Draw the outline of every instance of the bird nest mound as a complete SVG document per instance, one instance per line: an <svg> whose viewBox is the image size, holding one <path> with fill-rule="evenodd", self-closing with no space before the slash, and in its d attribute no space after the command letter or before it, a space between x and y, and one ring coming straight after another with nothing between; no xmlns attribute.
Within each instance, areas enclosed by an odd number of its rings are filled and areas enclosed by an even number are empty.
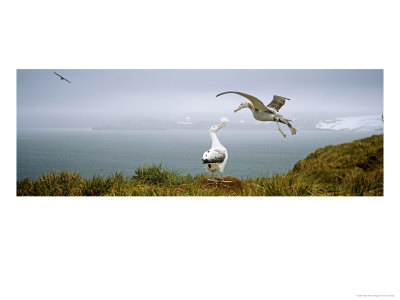
<svg viewBox="0 0 400 300"><path fill-rule="evenodd" d="M214 178L213 180L209 180L212 178L206 177L202 177L193 184L196 186L198 186L202 188L210 189L214 189L220 191L228 192L239 193L243 192L243 188L247 186L246 182L231 176L226 176L222 179L220 178Z"/></svg>

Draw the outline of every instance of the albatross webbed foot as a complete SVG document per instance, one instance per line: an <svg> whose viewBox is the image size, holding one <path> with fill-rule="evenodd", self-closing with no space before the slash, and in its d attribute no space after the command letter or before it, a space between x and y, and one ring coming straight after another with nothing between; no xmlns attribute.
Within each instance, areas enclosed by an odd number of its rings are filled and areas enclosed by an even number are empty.
<svg viewBox="0 0 400 300"><path fill-rule="evenodd" d="M221 174L220 179L222 181L219 181L225 183L228 182L233 182L231 181L225 181L222 173Z"/></svg>
<svg viewBox="0 0 400 300"><path fill-rule="evenodd" d="M219 180L215 180L214 177L214 172L212 172L212 174L211 178L206 179L209 181L216 182Z"/></svg>

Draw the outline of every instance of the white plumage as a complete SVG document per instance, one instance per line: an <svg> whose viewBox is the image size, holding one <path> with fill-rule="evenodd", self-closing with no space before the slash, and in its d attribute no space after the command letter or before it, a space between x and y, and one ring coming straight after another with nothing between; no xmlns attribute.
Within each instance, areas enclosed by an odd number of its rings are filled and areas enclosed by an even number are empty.
<svg viewBox="0 0 400 300"><path fill-rule="evenodd" d="M214 172L220 171L222 179L224 169L226 165L228 157L228 153L225 147L220 143L218 138L216 132L226 125L226 122L222 122L221 124L212 126L209 131L212 142L211 148L204 153L202 158L203 164L207 164L206 170L211 172L214 178Z"/></svg>
<svg viewBox="0 0 400 300"><path fill-rule="evenodd" d="M217 97L224 94L232 93L237 94L246 98L252 102L242 102L237 109L234 110L235 113L240 110L244 108L249 108L252 112L253 116L256 120L263 121L269 121L276 122L278 129L285 138L286 136L279 126L279 123L282 123L288 126L292 134L295 135L297 131L290 123L290 120L286 119L282 115L278 114L279 109L284 105L286 100L291 100L281 96L274 95L272 101L265 107L264 103L255 97L244 93L238 92L229 91L227 92L221 93L216 96Z"/></svg>

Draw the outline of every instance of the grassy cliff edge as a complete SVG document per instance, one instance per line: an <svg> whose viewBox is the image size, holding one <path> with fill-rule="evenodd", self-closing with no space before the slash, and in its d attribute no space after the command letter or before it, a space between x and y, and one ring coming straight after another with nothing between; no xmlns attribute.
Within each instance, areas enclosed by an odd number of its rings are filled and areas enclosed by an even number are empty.
<svg viewBox="0 0 400 300"><path fill-rule="evenodd" d="M138 168L133 176L125 176L120 173L107 177L94 176L90 178L84 178L77 172L57 172L45 175L35 180L27 178L17 182L17 196L24 196L326 196L335 195L354 196L358 195L377 196L383 196L383 133L348 143L320 148L295 164L294 168L286 174L267 177L249 178L245 180L241 180L231 177L226 178L231 183L211 182L205 179L204 175L182 175L177 171L166 169L160 164Z"/></svg>

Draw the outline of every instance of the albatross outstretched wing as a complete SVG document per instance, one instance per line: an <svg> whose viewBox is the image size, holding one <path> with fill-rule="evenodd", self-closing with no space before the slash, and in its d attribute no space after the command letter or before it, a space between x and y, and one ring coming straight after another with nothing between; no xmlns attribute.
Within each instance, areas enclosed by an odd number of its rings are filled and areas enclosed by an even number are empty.
<svg viewBox="0 0 400 300"><path fill-rule="evenodd" d="M255 108L262 111L271 111L263 104L264 103L255 97L244 93L231 91L229 91L221 93L216 96L217 97L224 94L231 93L237 94L242 96L246 98L251 101Z"/></svg>
<svg viewBox="0 0 400 300"><path fill-rule="evenodd" d="M62 76L55 72L54 73L61 78L64 78Z"/></svg>
<svg viewBox="0 0 400 300"><path fill-rule="evenodd" d="M281 107L285 104L285 100L290 100L290 99L280 96L275 95L274 94L273 99L267 106L267 107L274 109L277 113Z"/></svg>

